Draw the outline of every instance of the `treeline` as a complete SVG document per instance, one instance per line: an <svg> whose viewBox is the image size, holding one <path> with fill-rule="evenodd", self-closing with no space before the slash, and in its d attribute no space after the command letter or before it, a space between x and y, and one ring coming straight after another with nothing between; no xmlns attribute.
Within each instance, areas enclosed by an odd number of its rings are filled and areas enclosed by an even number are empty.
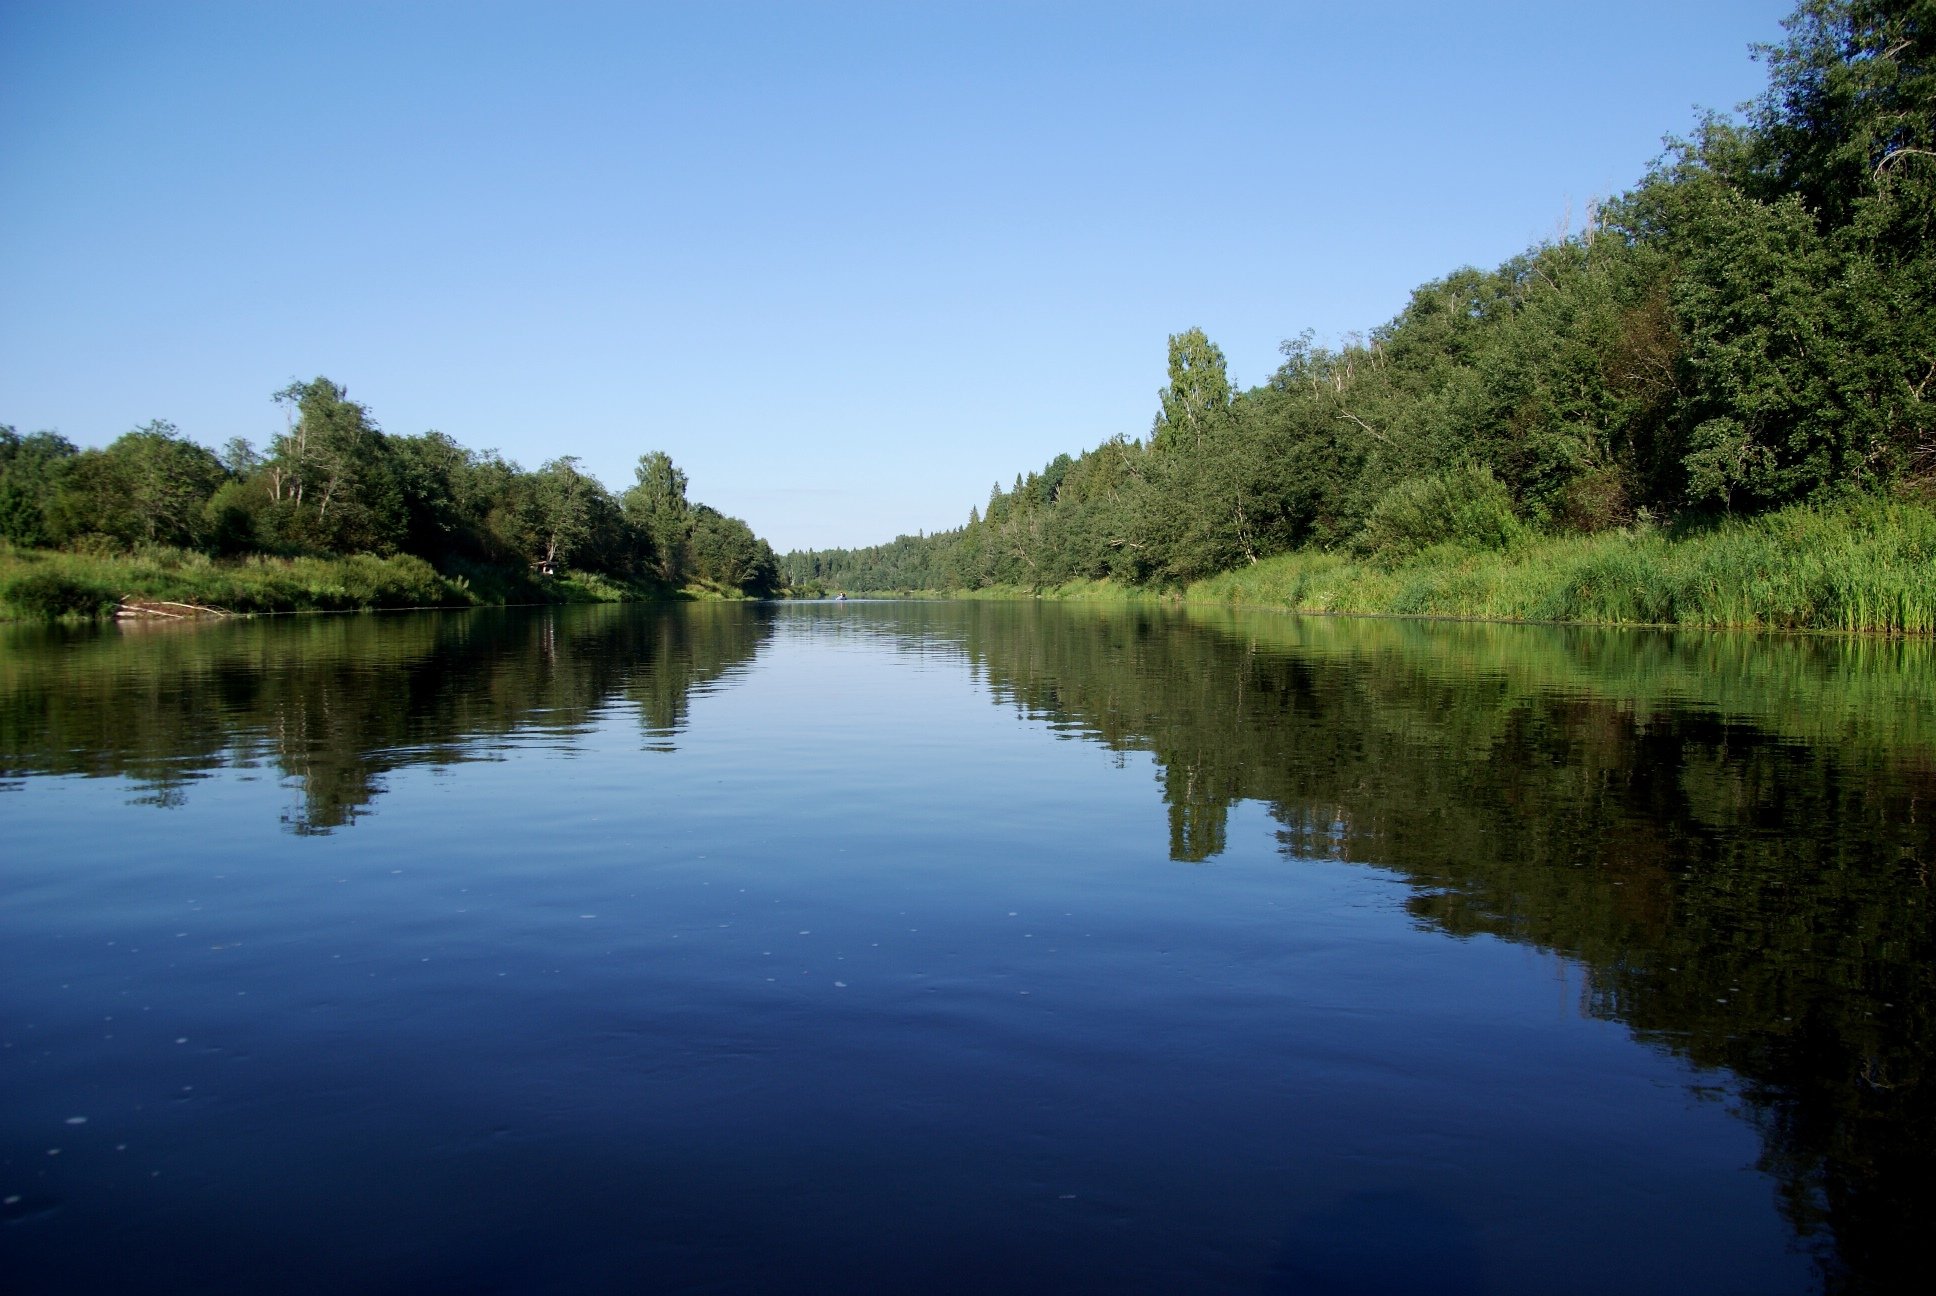
<svg viewBox="0 0 1936 1296"><path fill-rule="evenodd" d="M1040 588L1101 577L1138 585L1179 585L1299 547L1343 548L1392 562L1438 546L1507 550L1529 535L1703 524L1717 518L1893 491L1936 494L1936 5L1926 0L1807 0L1787 22L1786 42L1757 52L1770 64L1769 87L1741 121L1709 116L1634 188L1594 210L1580 233L1534 247L1489 272L1466 268L1419 288L1395 320L1333 349L1304 336L1283 346L1284 363L1264 386L1233 392L1221 351L1196 328L1169 338L1168 382L1148 436L1116 439L997 487L963 527L864 549L788 553L783 574L796 589Z"/></svg>
<svg viewBox="0 0 1936 1296"><path fill-rule="evenodd" d="M82 450L52 431L25 435L0 425L0 538L16 546L111 554L161 546L218 556L416 555L449 575L508 568L542 578L566 570L595 573L635 587L680 587L694 582L750 594L771 594L779 588L778 558L744 522L687 499L687 478L662 451L640 456L634 484L616 496L566 455L529 472L491 451L473 452L440 431L405 437L383 433L365 408L326 377L276 392L286 427L264 452L238 437L218 455L158 420L129 432L104 449Z"/></svg>

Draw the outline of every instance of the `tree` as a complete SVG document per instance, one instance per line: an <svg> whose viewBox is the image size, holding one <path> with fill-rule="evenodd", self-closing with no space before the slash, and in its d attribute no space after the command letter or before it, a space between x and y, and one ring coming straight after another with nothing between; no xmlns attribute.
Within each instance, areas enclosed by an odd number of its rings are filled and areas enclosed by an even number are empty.
<svg viewBox="0 0 1936 1296"><path fill-rule="evenodd" d="M635 471L635 483L622 497L623 514L644 540L650 552L650 563L661 580L677 584L681 578L686 544L692 528L691 507L686 496L687 478L664 451L654 451L640 456Z"/></svg>
<svg viewBox="0 0 1936 1296"><path fill-rule="evenodd" d="M596 482L579 471L579 462L575 457L567 456L547 462L533 478L532 521L537 547L533 560L549 574L572 560L584 549L592 534L593 498L600 490Z"/></svg>
<svg viewBox="0 0 1936 1296"><path fill-rule="evenodd" d="M348 399L347 391L323 376L306 383L296 382L275 393L274 399L292 414L287 432L275 441L268 469L272 497L283 505L283 523L289 538L299 544L340 552L393 553L407 536L407 516L388 442L364 406Z"/></svg>
<svg viewBox="0 0 1936 1296"><path fill-rule="evenodd" d="M251 476L263 466L264 460L251 441L246 438L238 436L228 439L218 457L223 466L234 478L245 478Z"/></svg>
<svg viewBox="0 0 1936 1296"><path fill-rule="evenodd" d="M1826 239L1827 285L1833 288L1841 355L1811 358L1821 384L1832 388L1858 430L1848 439L1858 478L1885 480L1904 474L1936 476L1936 262L1936 3L1931 0L1805 0L1786 22L1787 40L1759 51L1771 68L1769 90L1753 105L1746 147L1738 151L1726 176L1761 203L1797 200Z"/></svg>
<svg viewBox="0 0 1936 1296"><path fill-rule="evenodd" d="M780 582L778 561L765 541L759 539L745 522L702 505L693 511L691 541L692 560L696 574L702 579L748 593L772 593Z"/></svg>
<svg viewBox="0 0 1936 1296"><path fill-rule="evenodd" d="M484 521L490 504L480 499L474 488L479 459L448 435L433 429L420 436L391 438L392 459L407 519L407 550L438 562L455 556L490 557Z"/></svg>
<svg viewBox="0 0 1936 1296"><path fill-rule="evenodd" d="M124 435L105 448L62 454L57 472L38 474L39 543L67 543L85 535L103 537L124 546L148 543L201 548L208 540L210 526L204 507L228 476L212 452L181 437L173 425L157 419Z"/></svg>
<svg viewBox="0 0 1936 1296"><path fill-rule="evenodd" d="M120 437L105 452L112 465L110 476L124 491L119 510L132 539L194 547L205 539L203 508L228 474L212 452L181 437L175 425L156 419Z"/></svg>
<svg viewBox="0 0 1936 1296"><path fill-rule="evenodd" d="M1756 50L1770 67L1770 85L1751 110L1752 141L1746 157L1753 171L1742 178L1765 200L1792 193L1830 229L1855 222L1860 204L1895 185L1919 188L1925 200L1936 177L1936 5L1927 0L1805 0L1784 23L1788 39Z"/></svg>
<svg viewBox="0 0 1936 1296"><path fill-rule="evenodd" d="M1153 448L1169 452L1180 443L1200 450L1207 435L1227 412L1232 399L1224 355L1199 328L1191 328L1168 338L1168 384L1159 391L1161 410L1152 433Z"/></svg>
<svg viewBox="0 0 1936 1296"><path fill-rule="evenodd" d="M12 426L0 425L0 538L20 546L39 546L54 543L57 537L46 507L57 491L67 464L78 454L74 445L54 432L42 431L21 438Z"/></svg>

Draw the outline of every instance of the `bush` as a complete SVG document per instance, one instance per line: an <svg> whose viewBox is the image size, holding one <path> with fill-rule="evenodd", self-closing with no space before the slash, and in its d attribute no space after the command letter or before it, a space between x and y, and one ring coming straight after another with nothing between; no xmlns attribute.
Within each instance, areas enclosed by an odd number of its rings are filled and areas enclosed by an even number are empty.
<svg viewBox="0 0 1936 1296"><path fill-rule="evenodd" d="M1526 528L1513 511L1511 495L1486 466L1466 465L1432 476L1405 481L1386 492L1373 507L1356 541L1357 548L1385 563L1395 563L1443 544L1466 550L1489 551L1510 549L1526 537Z"/></svg>
<svg viewBox="0 0 1936 1296"><path fill-rule="evenodd" d="M210 545L219 554L232 555L258 551L263 547L263 534L257 516L267 513L269 503L260 488L238 481L229 481L218 487L203 509L203 519Z"/></svg>
<svg viewBox="0 0 1936 1296"><path fill-rule="evenodd" d="M1554 520L1569 530L1584 533L1592 533L1628 526L1636 518L1620 472L1614 469L1602 468L1583 473L1571 480L1562 492Z"/></svg>
<svg viewBox="0 0 1936 1296"><path fill-rule="evenodd" d="M20 616L51 620L69 616L92 617L109 615L118 603L118 597L113 591L87 580L56 571L38 571L14 578L0 595Z"/></svg>

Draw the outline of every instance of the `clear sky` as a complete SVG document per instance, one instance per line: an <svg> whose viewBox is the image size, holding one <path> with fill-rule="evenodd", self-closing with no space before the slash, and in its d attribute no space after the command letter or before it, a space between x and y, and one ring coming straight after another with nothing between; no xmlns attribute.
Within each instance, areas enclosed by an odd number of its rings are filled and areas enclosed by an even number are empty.
<svg viewBox="0 0 1936 1296"><path fill-rule="evenodd" d="M1171 332L1204 327L1245 387L1268 378L1282 340L1310 327L1325 343L1392 318L1414 286L1466 264L1489 267L1580 220L1590 199L1628 188L1699 107L1730 110L1764 84L1747 46L1777 39L1791 0L1276 3L356 3L0 0L0 421L97 446L154 417L215 448L237 434L264 444L282 425L269 394L294 379L329 375L395 434L439 430L532 467L569 453L618 491L642 452L663 448L689 474L692 497L743 518L779 549L860 545L960 524L995 482L1150 425Z"/></svg>

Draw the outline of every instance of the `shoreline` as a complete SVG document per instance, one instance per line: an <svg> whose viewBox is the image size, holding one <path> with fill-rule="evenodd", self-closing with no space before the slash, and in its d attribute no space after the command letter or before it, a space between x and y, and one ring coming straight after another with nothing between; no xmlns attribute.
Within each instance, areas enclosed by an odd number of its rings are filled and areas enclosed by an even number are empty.
<svg viewBox="0 0 1936 1296"><path fill-rule="evenodd" d="M1303 615L1405 618L1479 623L1713 630L1925 638L1936 634L1936 507L1917 501L1868 500L1820 508L1800 506L1678 534L1656 529L1617 530L1584 536L1534 537L1503 551L1441 546L1390 565L1340 550L1304 550L1281 554L1174 589L1137 588L1102 579L1042 587L996 586L977 590L893 591L901 596L1146 603L1292 612ZM856 596L888 592L847 590Z"/></svg>

